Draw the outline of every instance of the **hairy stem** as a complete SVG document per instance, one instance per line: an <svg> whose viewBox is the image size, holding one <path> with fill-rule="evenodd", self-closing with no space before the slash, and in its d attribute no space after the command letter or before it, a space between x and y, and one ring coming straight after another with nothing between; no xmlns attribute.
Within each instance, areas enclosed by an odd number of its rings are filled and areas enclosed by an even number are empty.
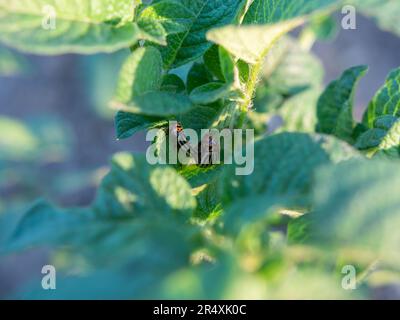
<svg viewBox="0 0 400 320"><path fill-rule="evenodd" d="M254 96L256 87L259 77L263 63L262 60L260 60L250 68L249 78L246 84L245 93L245 98L243 102L239 106L239 117L238 124L239 128L243 128L245 121L247 117L248 110L251 109L252 103Z"/></svg>

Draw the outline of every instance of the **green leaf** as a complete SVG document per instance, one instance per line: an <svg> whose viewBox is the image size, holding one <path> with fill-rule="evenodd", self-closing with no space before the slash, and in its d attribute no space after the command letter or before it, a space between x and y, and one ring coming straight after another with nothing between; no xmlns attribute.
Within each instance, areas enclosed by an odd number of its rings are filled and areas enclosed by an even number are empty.
<svg viewBox="0 0 400 320"><path fill-rule="evenodd" d="M317 131L322 133L331 134L351 143L353 140L352 136L355 125L353 118L353 100L355 88L361 77L365 75L367 68L366 66L358 66L346 70L340 78L329 85L318 101L317 114L318 120Z"/></svg>
<svg viewBox="0 0 400 320"><path fill-rule="evenodd" d="M303 32L312 32L315 38L319 40L330 40L334 39L338 32L338 28L337 23L335 19L332 15L326 14L317 15L311 19L309 28L308 28Z"/></svg>
<svg viewBox="0 0 400 320"><path fill-rule="evenodd" d="M368 130L360 135L355 146L362 150L369 150L369 155L374 155L378 152L379 156L386 155L392 157L399 158L400 154L400 118L395 117L393 116L387 115L385 116L381 116L376 119L374 124L374 128Z"/></svg>
<svg viewBox="0 0 400 320"><path fill-rule="evenodd" d="M220 201L217 191L217 185L214 180L206 186L205 189L200 192L196 197L198 205L194 214L194 217L201 220L214 219L222 212Z"/></svg>
<svg viewBox="0 0 400 320"><path fill-rule="evenodd" d="M248 63L253 64L259 63L268 53L278 39L288 32L304 23L304 19L297 19L271 25L252 25L234 26L232 25L220 28L213 29L207 33L207 39L223 47L235 56L236 58L241 59Z"/></svg>
<svg viewBox="0 0 400 320"><path fill-rule="evenodd" d="M164 46L168 43L166 41L167 33L162 24L155 20L149 19L151 18L142 18L137 21L138 28L139 27L141 32L140 33L144 39L148 40L157 44Z"/></svg>
<svg viewBox="0 0 400 320"><path fill-rule="evenodd" d="M168 91L176 93L183 93L185 90L185 84L182 79L178 76L174 74L168 74L163 77L163 78L161 86L161 91Z"/></svg>
<svg viewBox="0 0 400 320"><path fill-rule="evenodd" d="M221 70L225 82L230 83L234 83L235 81L235 64L230 54L223 47L219 47L219 58Z"/></svg>
<svg viewBox="0 0 400 320"><path fill-rule="evenodd" d="M95 217L90 210L60 210L52 207L46 203L40 202L25 214L18 224L6 243L6 252L29 248L44 245L53 250L63 248L63 252L69 254L65 257L70 260L66 266L54 259L57 266L57 294L46 295L41 287L39 281L27 287L21 295L26 298L45 298L49 299L64 298L114 298L118 297L131 298L149 297L154 296L154 292L166 276L177 269L187 266L191 251L195 249L198 244L193 237L195 229L185 224L177 224L175 220L152 216L152 219L119 219L111 216L101 217ZM78 289L78 282L87 284L84 290ZM99 289L108 289L104 291Z"/></svg>
<svg viewBox="0 0 400 320"><path fill-rule="evenodd" d="M312 213L308 213L301 216L290 221L288 225L287 237L289 244L293 244L306 243L310 239L312 235L310 231L312 227L313 219L314 215Z"/></svg>
<svg viewBox="0 0 400 320"><path fill-rule="evenodd" d="M326 9L340 2L336 0L283 0L279 1L259 0L254 0L245 16L244 23L247 24L266 24L279 22L283 20L293 19L294 18L307 15L317 10Z"/></svg>
<svg viewBox="0 0 400 320"><path fill-rule="evenodd" d="M153 47L148 47L144 48L138 48L127 58L121 70L114 100L124 104L128 103L135 97L145 94L146 92L153 91L160 89L162 78L162 59L158 50Z"/></svg>
<svg viewBox="0 0 400 320"><path fill-rule="evenodd" d="M212 81L212 76L205 66L204 64L196 63L195 62L189 71L187 78L187 89L188 93L190 93L196 88L206 84Z"/></svg>
<svg viewBox="0 0 400 320"><path fill-rule="evenodd" d="M230 234L237 235L241 232L246 232L247 227L256 226L264 228L267 223L269 218L274 214L285 208L297 208L298 204L296 200L289 196L283 196L281 197L277 196L255 195L249 195L244 198L239 199L232 203L226 210L223 217L225 230Z"/></svg>
<svg viewBox="0 0 400 320"><path fill-rule="evenodd" d="M321 9L325 9L330 5L337 3L337 0L288 0L271 2L267 0L255 0L251 5L243 21L244 25L240 26L229 26L220 28L216 28L208 32L207 39L222 46L236 57L245 61L251 64L257 64L264 58L278 39L288 32L304 23L307 19L306 16Z"/></svg>
<svg viewBox="0 0 400 320"><path fill-rule="evenodd" d="M196 206L196 202L193 196L189 185L173 168L166 166L152 166L148 164L144 156L135 156L125 153L115 155L112 162L112 168L110 172L103 181L95 201L94 208L101 216L132 216L155 215L167 216L171 214L187 216L193 211Z"/></svg>
<svg viewBox="0 0 400 320"><path fill-rule="evenodd" d="M400 68L399 68L392 71L387 78L385 83L381 89L379 90L370 103L367 110L364 115L363 124L370 128L374 128L374 121L379 117L385 115L392 115L400 118Z"/></svg>
<svg viewBox="0 0 400 320"><path fill-rule="evenodd" d="M254 153L256 156L254 160L254 171L251 175L245 176L236 176L234 166L227 166L223 172L220 181L220 188L224 203L228 203L241 198L262 195L267 198L284 196L290 198L294 198L301 205L308 203L307 196L310 190L313 174L316 168L331 161L328 152L323 149L327 138L320 136L314 136L306 134L296 133L282 133L265 138L256 142L254 148Z"/></svg>
<svg viewBox="0 0 400 320"><path fill-rule="evenodd" d="M146 115L157 116L161 116L178 115L186 112L193 108L193 105L189 98L186 95L169 92L153 91L155 92L149 92L140 96L135 97L127 104L123 104L115 103L114 106L116 109L127 112L138 113Z"/></svg>
<svg viewBox="0 0 400 320"><path fill-rule="evenodd" d="M277 60L278 66L268 63L264 69L264 86L259 87L254 103L256 112L266 112L268 116L277 115L282 118L283 123L278 131L301 132L315 132L316 118L316 108L318 99L321 93L324 73L322 65L318 58L310 52L302 49L297 42L288 37L284 37L267 58L271 62L271 56Z"/></svg>
<svg viewBox="0 0 400 320"><path fill-rule="evenodd" d="M206 39L206 34L209 29L229 24L234 22L238 14L242 9L245 1L241 0L209 1L207 0L184 0L182 4L193 14L189 25L185 31L170 35L167 37L168 46L160 49L164 59L164 65L166 69L175 68L195 60L204 54L212 45Z"/></svg>
<svg viewBox="0 0 400 320"><path fill-rule="evenodd" d="M181 123L184 128L190 128L199 132L203 129L207 129L212 127L214 123L217 119L220 114L221 110L221 106L215 103L210 105L204 106L196 106L189 111L176 117Z"/></svg>
<svg viewBox="0 0 400 320"><path fill-rule="evenodd" d="M273 214L285 209L290 209L303 212L312 204L312 189L314 175L318 168L325 165L359 157L358 152L346 143L330 136L314 135L298 133L282 133L259 140L255 144L255 155L254 172L248 176L241 177L235 175L233 168L225 167L218 179L219 183L219 192L225 205L224 223L227 231L231 233L237 233L247 225L264 225Z"/></svg>
<svg viewBox="0 0 400 320"><path fill-rule="evenodd" d="M362 150L367 150L370 156L381 156L399 158L399 147L400 143L399 136L399 126L398 121L400 117L400 68L392 71L387 78L383 87L379 90L370 103L364 115L363 123L359 125L360 130L354 132L357 138L356 147Z"/></svg>
<svg viewBox="0 0 400 320"><path fill-rule="evenodd" d="M313 88L297 94L287 99L279 109L277 113L283 120L283 125L279 129L279 131L298 132L315 132L315 127L317 123L316 110L317 102L322 89L318 88Z"/></svg>
<svg viewBox="0 0 400 320"><path fill-rule="evenodd" d="M187 267L191 252L196 249L196 243L192 238L194 229L187 225L179 225L170 220L164 219L154 219L150 221L120 221L111 219L100 226L97 222L93 221L94 227L87 223L76 231L75 237L84 237L71 248L69 252L84 254L85 263L90 265L90 270L77 266L77 260L83 260L80 256L72 256L72 266L63 270L63 266L57 266L57 289L50 292L43 289L39 281L34 281L32 285L25 287L23 293L17 293L17 298L32 299L131 299L155 298L165 278L175 271ZM71 269L78 270L70 273Z"/></svg>
<svg viewBox="0 0 400 320"><path fill-rule="evenodd" d="M190 93L190 97L191 101L195 104L209 104L218 101L219 99L228 98L232 93L233 86L231 84L227 84L216 82L211 82L204 85L200 86L196 88Z"/></svg>
<svg viewBox="0 0 400 320"><path fill-rule="evenodd" d="M224 76L222 73L220 61L219 49L220 47L216 45L212 45L204 54L203 58L204 64L210 73L218 79L218 80L223 81L225 80Z"/></svg>
<svg viewBox="0 0 400 320"><path fill-rule="evenodd" d="M398 1L388 0L352 0L348 2L348 3L356 6L357 10L369 17L372 17L383 30L394 32L395 34L400 35L400 26L398 22L398 18L400 14L400 4Z"/></svg>
<svg viewBox="0 0 400 320"><path fill-rule="evenodd" d="M321 169L316 178L317 183L315 188L314 195L316 206L316 211L313 215L313 219L311 231L312 238L310 240L335 246L339 248L357 246L369 250L375 250L390 259L398 257L398 245L400 240L398 230L400 211L400 199L397 192L400 178L397 162L381 161L357 161L353 160Z"/></svg>
<svg viewBox="0 0 400 320"><path fill-rule="evenodd" d="M156 3L145 8L141 13L138 21L139 25L141 20L148 20L152 22L156 22L161 24L165 30L167 34L171 34L180 33L187 31L190 27L194 18L195 18L192 12L185 7L184 5L177 1L171 0L164 0Z"/></svg>
<svg viewBox="0 0 400 320"><path fill-rule="evenodd" d="M157 125L166 122L159 118L130 113L128 112L124 112L118 111L115 117L115 121L116 133L118 139L125 139L130 137L137 132L151 128L157 127Z"/></svg>
<svg viewBox="0 0 400 320"><path fill-rule="evenodd" d="M0 35L0 41L12 47L25 51L41 54L53 54L74 53L89 54L99 52L112 52L132 45L140 38L145 38L136 24L132 23L134 9L132 0L84 0L77 2L50 0L26 0L16 1L0 0L0 27L2 31ZM55 29L50 29L49 17L53 16L55 12Z"/></svg>
<svg viewBox="0 0 400 320"><path fill-rule="evenodd" d="M324 72L322 64L316 55L306 50L303 50L295 40L285 36L278 45L283 47L284 52L277 58L279 63L277 67L273 69L270 75L271 70L267 67L265 71L264 71L268 86L274 93L278 93L286 97L290 97L310 89L320 88L323 82Z"/></svg>
<svg viewBox="0 0 400 320"><path fill-rule="evenodd" d="M192 188L197 188L210 183L214 180L218 178L219 174L223 168L223 166L212 166L208 168L201 168L192 164L191 166L186 166L182 167L179 173L188 181Z"/></svg>

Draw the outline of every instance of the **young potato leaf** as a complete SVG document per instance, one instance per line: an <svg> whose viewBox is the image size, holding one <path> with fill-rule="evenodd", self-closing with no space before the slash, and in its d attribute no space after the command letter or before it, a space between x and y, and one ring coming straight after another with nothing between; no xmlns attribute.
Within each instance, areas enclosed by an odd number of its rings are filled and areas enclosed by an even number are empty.
<svg viewBox="0 0 400 320"><path fill-rule="evenodd" d="M318 99L322 90L322 87L313 87L308 90L299 93L285 100L277 112L278 115L282 118L283 122L282 126L278 130L278 132L284 131L291 132L307 132L311 133L315 132L315 127L317 123L316 108Z"/></svg>
<svg viewBox="0 0 400 320"><path fill-rule="evenodd" d="M381 89L379 90L370 103L366 112L364 115L363 124L370 128L373 128L375 119L379 117L385 115L392 115L400 118L400 68L399 68L392 71L387 78L385 83Z"/></svg>
<svg viewBox="0 0 400 320"><path fill-rule="evenodd" d="M160 23L163 27L167 35L168 34L172 34L186 32L190 27L195 16L192 12L179 2L174 0L164 0L153 4L145 8L140 14L138 21L139 27L142 21L148 21L151 23Z"/></svg>
<svg viewBox="0 0 400 320"><path fill-rule="evenodd" d="M188 93L190 93L196 88L206 84L212 81L212 76L210 72L207 69L204 64L196 63L195 62L189 71L187 78L187 89Z"/></svg>
<svg viewBox="0 0 400 320"><path fill-rule="evenodd" d="M234 92L233 91L234 88L232 84L226 84L218 82L211 82L204 85L200 86L196 88L191 92L189 97L194 104L209 104L218 101L219 99L226 98L233 96Z"/></svg>
<svg viewBox="0 0 400 320"><path fill-rule="evenodd" d="M273 51L266 58L269 62L272 60L278 60L278 65L268 63L264 68L264 75L265 79L263 85L259 87L258 94L255 99L254 106L254 111L267 114L268 116L277 115L281 117L283 121L282 126L277 130L292 132L315 132L315 126L317 122L316 112L317 102L322 90L324 73L322 65L320 61L315 55L308 51L301 48L299 44L293 39L285 37L275 46Z"/></svg>
<svg viewBox="0 0 400 320"><path fill-rule="evenodd" d="M121 69L118 83L114 100L121 103L126 104L130 102L135 97L145 94L146 92L153 91L160 89L162 78L162 60L161 55L157 49L153 47L137 48L127 59Z"/></svg>
<svg viewBox="0 0 400 320"><path fill-rule="evenodd" d="M265 66L264 76L268 86L272 91L280 94L286 97L290 97L310 89L321 87L324 76L324 72L322 64L318 57L311 52L307 50L302 49L298 41L289 37L284 37L274 49L274 51L278 51L277 66L272 68L268 66ZM282 47L282 53L278 52L281 50L277 47ZM269 55L266 59L270 59Z"/></svg>
<svg viewBox="0 0 400 320"><path fill-rule="evenodd" d="M148 116L126 112L118 111L115 117L115 121L116 133L117 139L125 139L130 137L137 132L155 127L157 127L162 124L165 124L165 121L160 118Z"/></svg>
<svg viewBox="0 0 400 320"><path fill-rule="evenodd" d="M304 23L303 19L299 18L285 22L269 25L250 25L234 26L232 25L219 28L214 28L207 33L207 39L223 47L237 58L251 64L259 63L268 53L278 39L288 32Z"/></svg>
<svg viewBox="0 0 400 320"><path fill-rule="evenodd" d="M134 97L128 104L124 104L118 103L113 104L114 108L122 111L136 113L153 116L163 116L178 115L186 112L193 108L194 106L188 96L181 94L170 92L154 91L152 92L148 92L140 96Z"/></svg>
<svg viewBox="0 0 400 320"><path fill-rule="evenodd" d="M317 127L317 131L322 133L335 135L339 138L351 143L353 142L353 132L355 125L353 118L353 101L355 88L358 82L365 74L368 68L365 66L358 66L346 70L339 79L331 83L327 88L318 101L317 112L318 122Z"/></svg>
<svg viewBox="0 0 400 320"><path fill-rule="evenodd" d="M235 67L236 69L235 63L233 59L229 53L223 47L219 47L219 52L218 50L219 56L220 66L223 77L226 83L234 83L235 81Z"/></svg>
<svg viewBox="0 0 400 320"><path fill-rule="evenodd" d="M24 51L41 54L52 54L75 53L88 54L100 52L111 52L131 46L139 39L147 37L136 24L132 23L134 10L133 0L83 0L79 1L55 0L20 0L16 1L0 0L0 27L2 31L0 35L0 41L10 46Z"/></svg>
<svg viewBox="0 0 400 320"><path fill-rule="evenodd" d="M192 17L190 23L184 32L169 35L167 39L169 45L160 49L164 59L164 65L166 69L175 68L195 60L201 56L212 46L206 39L206 34L209 29L233 23L242 9L246 1L242 0L217 0L213 1L205 0L185 0L181 3L192 13Z"/></svg>
<svg viewBox="0 0 400 320"><path fill-rule="evenodd" d="M400 118L389 115L381 116L376 119L374 123L374 128L368 130L360 135L355 146L361 150L368 150L369 155L375 155L386 156L395 158L399 158L400 154Z"/></svg>
<svg viewBox="0 0 400 320"><path fill-rule="evenodd" d="M207 50L203 56L203 58L204 64L209 72L220 81L225 81L224 75L222 73L220 59L219 50L219 46L214 44Z"/></svg>
<svg viewBox="0 0 400 320"><path fill-rule="evenodd" d="M383 87L379 90L370 103L364 115L363 123L359 125L360 130L356 130L354 134L357 138L356 147L362 150L367 150L370 156L379 155L399 158L400 134L399 128L400 110L400 68L392 71L389 75Z"/></svg>
<svg viewBox="0 0 400 320"><path fill-rule="evenodd" d="M167 45L166 39L167 35L167 33L161 23L155 20L153 20L149 18L142 18L137 21L138 28L139 27L141 32L142 38L155 43L163 46Z"/></svg>
<svg viewBox="0 0 400 320"><path fill-rule="evenodd" d="M291 0L281 1L255 0L251 5L244 19L242 26L228 26L219 28L215 28L207 33L207 39L222 46L236 57L245 61L251 64L259 63L267 54L278 39L288 32L301 25L307 20L306 16L322 9L326 9L328 6L339 2L335 0Z"/></svg>
<svg viewBox="0 0 400 320"><path fill-rule="evenodd" d="M221 106L217 103L216 103L205 106L199 105L194 107L189 111L177 116L177 120L181 123L184 128L190 128L199 132L203 129L207 129L212 127L214 123L220 114L221 110Z"/></svg>
<svg viewBox="0 0 400 320"><path fill-rule="evenodd" d="M167 74L163 77L161 87L161 91L166 91L178 93L182 93L186 90L185 85L185 84L182 79L178 76L174 74Z"/></svg>
<svg viewBox="0 0 400 320"><path fill-rule="evenodd" d="M279 1L261 0L254 0L247 12L244 19L244 24L267 24L274 23L310 14L317 10L326 9L340 2L336 0L283 0Z"/></svg>

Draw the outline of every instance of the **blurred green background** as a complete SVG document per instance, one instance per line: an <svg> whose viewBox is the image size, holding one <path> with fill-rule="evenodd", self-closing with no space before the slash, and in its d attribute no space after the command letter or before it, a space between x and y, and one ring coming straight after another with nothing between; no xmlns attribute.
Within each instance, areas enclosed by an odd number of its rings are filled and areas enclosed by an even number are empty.
<svg viewBox="0 0 400 320"><path fill-rule="evenodd" d="M40 57L22 54L0 46L0 214L13 213L16 218L39 197L48 199L60 206L81 206L89 204L93 199L97 185L107 171L108 162L112 154L121 150L139 152L145 150L144 135L140 134L126 141L117 141L114 133L113 111L108 108L108 102L113 94L119 69L129 51L122 51L112 55ZM370 66L369 74L361 83L356 97L357 113L358 118L384 80L389 71L400 65L400 38L381 31L369 20L358 16L357 30L340 30L336 41L318 43L313 50L323 61L326 72L325 79L326 84L336 78L347 68L355 65L366 64ZM0 298L5 296L34 275L38 275L48 258L46 249L42 249L0 259ZM400 288L394 286L376 293L379 297L400 297Z"/></svg>

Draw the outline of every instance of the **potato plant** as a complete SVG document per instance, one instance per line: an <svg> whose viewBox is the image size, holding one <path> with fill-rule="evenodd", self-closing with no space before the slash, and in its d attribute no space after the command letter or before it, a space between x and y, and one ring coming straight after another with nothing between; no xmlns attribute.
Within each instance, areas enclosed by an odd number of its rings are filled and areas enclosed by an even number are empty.
<svg viewBox="0 0 400 320"><path fill-rule="evenodd" d="M341 77L324 88L322 64L310 50L315 41L329 37L334 33L335 21L332 16L344 3L336 0L175 0L148 1L127 0L0 0L0 42L20 51L42 55L110 53L129 48L131 53L121 67L120 75L110 106L116 110L115 123L117 139L131 139L136 132L163 127L170 121L178 121L185 129L251 129L255 131L254 154L254 172L249 175L236 175L234 165L220 164L202 167L195 165L150 165L143 154L119 153L113 157L109 172L102 181L92 205L84 208L61 208L40 199L11 228L7 214L0 217L0 251L3 256L36 247L46 247L52 251L52 263L57 269L57 290L42 290L39 281L23 288L16 295L26 298L59 298L190 299L369 298L375 288L398 281L400 268L400 69L393 70L367 107L362 122L355 120L353 113L354 96L358 81L367 73L367 66L356 66L344 71ZM350 0L358 12L373 17L382 28L400 35L398 20L400 3L393 0ZM270 120L278 115L284 123L276 130L270 130Z"/></svg>

